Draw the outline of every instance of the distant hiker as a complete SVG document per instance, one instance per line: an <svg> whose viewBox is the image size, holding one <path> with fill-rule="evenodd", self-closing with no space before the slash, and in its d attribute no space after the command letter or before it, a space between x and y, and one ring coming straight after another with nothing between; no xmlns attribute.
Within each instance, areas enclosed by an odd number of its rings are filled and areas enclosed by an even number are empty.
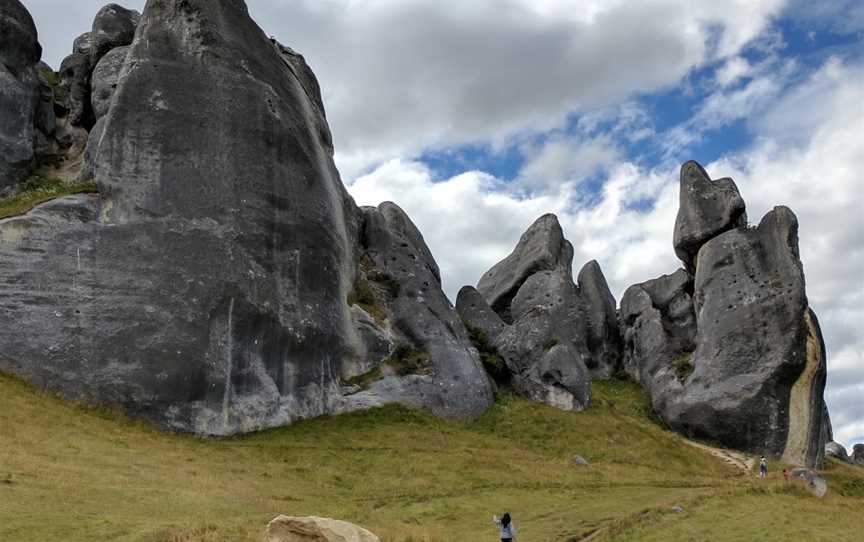
<svg viewBox="0 0 864 542"><path fill-rule="evenodd" d="M760 471L760 478L766 478L768 470L767 461L767 460L764 455L761 458L759 467Z"/></svg>
<svg viewBox="0 0 864 542"><path fill-rule="evenodd" d="M790 478L791 473L787 470L789 469L783 469L783 476L785 481L787 482L791 479Z"/></svg>
<svg viewBox="0 0 864 542"><path fill-rule="evenodd" d="M516 529L514 524L513 524L509 513L505 512L500 519L495 515L492 516L492 522L500 527L500 536L502 542L510 542L515 540Z"/></svg>

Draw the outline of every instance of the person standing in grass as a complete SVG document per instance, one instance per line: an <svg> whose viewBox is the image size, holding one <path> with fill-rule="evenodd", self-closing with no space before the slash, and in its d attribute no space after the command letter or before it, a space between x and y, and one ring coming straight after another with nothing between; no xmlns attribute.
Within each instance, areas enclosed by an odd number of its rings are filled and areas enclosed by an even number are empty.
<svg viewBox="0 0 864 542"><path fill-rule="evenodd" d="M764 455L763 457L762 455L760 462L760 467L759 465L760 473L760 478L764 479L767 475L768 469L767 464L767 460Z"/></svg>
<svg viewBox="0 0 864 542"><path fill-rule="evenodd" d="M506 511L500 519L495 515L492 516L492 522L500 527L500 532L501 542L511 542L515 540L516 529L514 524L512 523L510 514Z"/></svg>

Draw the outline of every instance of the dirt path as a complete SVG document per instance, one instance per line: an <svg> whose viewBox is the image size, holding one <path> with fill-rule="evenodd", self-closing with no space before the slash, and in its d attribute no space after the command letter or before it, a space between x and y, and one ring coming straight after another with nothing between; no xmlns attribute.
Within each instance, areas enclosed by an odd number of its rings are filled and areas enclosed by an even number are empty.
<svg viewBox="0 0 864 542"><path fill-rule="evenodd" d="M748 458L745 454L735 451L718 448L690 440L684 439L687 444L707 452L725 463L735 467L744 473L751 472L755 465L755 458Z"/></svg>

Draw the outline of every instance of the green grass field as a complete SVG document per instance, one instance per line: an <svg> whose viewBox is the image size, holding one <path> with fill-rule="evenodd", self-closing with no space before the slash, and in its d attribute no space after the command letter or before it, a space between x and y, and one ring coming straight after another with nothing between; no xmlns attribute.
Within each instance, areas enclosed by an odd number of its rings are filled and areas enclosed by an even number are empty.
<svg viewBox="0 0 864 542"><path fill-rule="evenodd" d="M506 395L479 420L464 423L440 421L424 413L393 407L302 422L290 427L238 438L210 440L165 434L115 413L67 403L36 391L15 379L0 376L0 541L260 541L265 524L277 514L330 516L361 524L391 542L498 540L490 515L510 510L519 528L519 541L574 540L667 541L842 540L864 533L864 470L835 463L828 464L829 494L821 500L781 481L777 464L766 483L740 471L691 446L652 420L644 394L633 384L617 382L594 384L594 404L586 413L566 413ZM576 453L588 459L590 466L574 466L569 460Z"/></svg>

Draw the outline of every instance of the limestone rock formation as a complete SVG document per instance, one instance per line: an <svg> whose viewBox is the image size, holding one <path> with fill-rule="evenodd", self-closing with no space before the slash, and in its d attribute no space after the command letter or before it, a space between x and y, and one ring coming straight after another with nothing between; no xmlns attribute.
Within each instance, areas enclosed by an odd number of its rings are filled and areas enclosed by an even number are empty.
<svg viewBox="0 0 864 542"><path fill-rule="evenodd" d="M67 197L41 206L26 215L0 221L0 343L4 348L0 368L69 398L124 406L129 413L173 430L222 435L287 424L296 419L398 401L454 417L476 415L492 403L491 387L465 330L441 291L439 270L418 231L395 205L360 211L345 191L334 165L332 143L315 77L298 54L287 55L250 19L245 3L237 0L167 0L148 3L126 56L128 61L106 114L90 133L86 166L98 182L100 195ZM120 44L105 16L96 20L91 40L95 51ZM359 302L357 282L375 281L388 292L378 307ZM115 34L130 37L129 24Z"/></svg>
<svg viewBox="0 0 864 542"><path fill-rule="evenodd" d="M274 519L268 524L264 538L265 542L380 542L379 538L369 531L351 523L339 520L312 516L306 517L297 517L281 515Z"/></svg>
<svg viewBox="0 0 864 542"><path fill-rule="evenodd" d="M673 242L676 253L691 273L695 272L697 255L701 246L710 239L725 231L747 225L745 205L733 180L729 178L725 178L712 181L702 167L696 161L689 161L682 166L680 180L680 205L675 225Z"/></svg>
<svg viewBox="0 0 864 542"><path fill-rule="evenodd" d="M846 450L844 446L838 443L833 441L828 441L825 446L825 457L832 457L841 461L849 463L851 459Z"/></svg>
<svg viewBox="0 0 864 542"><path fill-rule="evenodd" d="M92 113L97 121L107 114L111 100L118 83L119 76L129 50L129 46L121 46L111 50L103 56L93 71L91 78L91 92L90 96Z"/></svg>
<svg viewBox="0 0 864 542"><path fill-rule="evenodd" d="M365 389L350 391L344 402L349 409L398 401L404 404L429 407L436 414L447 417L480 414L492 401L491 388L480 363L479 355L470 347L467 332L441 289L439 270L421 234L402 209L390 201L375 207L362 208L359 266L349 301L359 312L358 328L364 330L366 353L359 365L348 362L342 369L347 380L363 381ZM382 357L373 352L384 352ZM368 345L377 346L370 351Z"/></svg>
<svg viewBox="0 0 864 542"><path fill-rule="evenodd" d="M140 20L140 14L134 10L130 10L116 4L107 4L95 16L91 31L86 39L88 43L88 52L91 58L91 63L94 67L99 63L103 56L115 48L131 44L133 40L137 26Z"/></svg>
<svg viewBox="0 0 864 542"><path fill-rule="evenodd" d="M586 365L594 380L611 378L621 366L622 350L621 338L615 301L597 260L591 260L583 266L578 275L578 287L585 308L586 328L586 345L590 355L586 359Z"/></svg>
<svg viewBox="0 0 864 542"><path fill-rule="evenodd" d="M696 320L692 304L693 278L682 268L671 275L667 275L632 286L626 290L621 302L620 316L622 328L624 371L650 391L663 388L687 376L692 372L691 354L695 350Z"/></svg>
<svg viewBox="0 0 864 542"><path fill-rule="evenodd" d="M503 359L509 374L507 380L517 392L529 398L566 410L582 410L589 404L591 378L609 378L620 366L620 338L614 300L598 264L594 261L587 263L579 275L579 285L574 284L571 271L573 247L565 238L555 215L544 215L528 228L511 254L482 276L477 288L463 287L457 298L457 310L469 329L480 330L478 349Z"/></svg>
<svg viewBox="0 0 864 542"><path fill-rule="evenodd" d="M854 445L852 453L850 457L852 463L864 466L864 444L859 443Z"/></svg>
<svg viewBox="0 0 864 542"><path fill-rule="evenodd" d="M13 186L25 178L33 165L34 124L39 98L39 87L36 69L41 56L41 47L38 42L36 27L29 13L19 0L6 0L0 4L0 190Z"/></svg>
<svg viewBox="0 0 864 542"><path fill-rule="evenodd" d="M495 312L499 314L505 322L512 323L513 319L510 314L510 304L521 286L530 276L539 271L555 271L569 275L573 254L572 246L565 240L556 216L548 214L538 218L521 237L513 252L483 275L478 283L477 288Z"/></svg>
<svg viewBox="0 0 864 542"><path fill-rule="evenodd" d="M629 288L622 301L621 314L625 346L625 367L650 392L655 410L671 427L685 434L719 442L725 446L784 459L788 463L812 466L821 464L827 432L823 394L826 373L825 350L816 316L808 307L802 266L798 255L797 220L789 208L777 207L766 215L757 227L747 227L739 222L744 207L731 180L718 181L706 189L707 177L698 165L690 161L682 167L682 209L676 229L676 249L687 247L686 263L695 265L695 278L684 270ZM694 215L694 197L703 207ZM689 260L693 248L698 246L698 257ZM719 200L721 212L709 212ZM702 222L693 217L715 217ZM682 231L693 233L689 237L677 235ZM683 238L696 240L681 244Z"/></svg>

